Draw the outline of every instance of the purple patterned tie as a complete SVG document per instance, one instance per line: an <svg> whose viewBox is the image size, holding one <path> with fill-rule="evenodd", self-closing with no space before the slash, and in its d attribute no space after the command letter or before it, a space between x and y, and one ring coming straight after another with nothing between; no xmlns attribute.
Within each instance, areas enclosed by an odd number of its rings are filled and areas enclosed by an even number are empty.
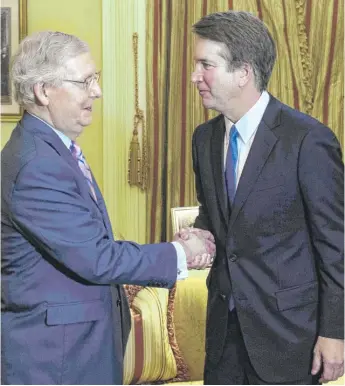
<svg viewBox="0 0 345 386"><path fill-rule="evenodd" d="M84 157L80 147L73 141L71 141L70 150L73 156L77 161L78 165L85 177L89 185L92 194L95 200L96 201L98 200L97 199L93 183L91 172L89 167Z"/></svg>

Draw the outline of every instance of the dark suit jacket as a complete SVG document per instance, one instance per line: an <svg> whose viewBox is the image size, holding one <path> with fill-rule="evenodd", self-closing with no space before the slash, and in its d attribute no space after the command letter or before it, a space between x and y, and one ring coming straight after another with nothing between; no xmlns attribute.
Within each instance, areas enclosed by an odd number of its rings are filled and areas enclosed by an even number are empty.
<svg viewBox="0 0 345 386"><path fill-rule="evenodd" d="M111 226L101 193L96 184L97 204L93 199L88 184L71 153L52 129L29 114L25 114L1 153L2 171L1 200L2 244L2 383L9 384L122 384L123 353L130 326L129 308L120 283L171 287L176 279L177 265L175 247L169 243L141 246L131 242L114 242ZM114 284L112 293L110 284Z"/></svg>
<svg viewBox="0 0 345 386"><path fill-rule="evenodd" d="M318 335L343 339L343 310L344 306L343 289L343 167L340 146L332 131L316 120L283 104L271 96L253 143L240 179L232 209L227 209L223 169L224 116L220 115L195 129L193 140L193 158L197 193L200 204L200 213L195 223L196 227L210 230L216 238L217 255L207 281L209 292L207 315L206 350L206 368L215 368L221 356L226 335L229 297L232 290L245 343L251 362L259 376L266 381L274 383L302 379L310 372L313 346Z"/></svg>

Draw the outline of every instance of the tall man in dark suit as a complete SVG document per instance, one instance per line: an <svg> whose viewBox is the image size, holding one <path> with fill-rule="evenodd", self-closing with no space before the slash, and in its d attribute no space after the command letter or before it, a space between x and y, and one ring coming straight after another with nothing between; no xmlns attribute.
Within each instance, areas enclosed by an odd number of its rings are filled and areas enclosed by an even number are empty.
<svg viewBox="0 0 345 386"><path fill-rule="evenodd" d="M196 36L194 57L196 66L191 78L198 89L205 107L218 111L220 115L196 128L193 137L193 161L200 212L194 226L211 231L216 239L217 253L207 281L209 291L207 315L205 378L205 384L311 384L317 380L314 375L325 381L337 379L344 372L343 313L344 304L343 291L343 166L340 146L333 132L315 119L285 105L268 93L266 89L276 57L275 43L266 27L259 19L248 13L230 11L205 16L192 27Z"/></svg>
<svg viewBox="0 0 345 386"><path fill-rule="evenodd" d="M25 108L25 112L1 154L2 178L1 216L2 234L2 289L1 296L2 318L1 340L2 346L2 384L122 384L123 355L130 326L129 308L121 285L125 283L170 288L178 278L186 277L186 267L203 267L210 263L210 255L214 253L213 236L208 232L195 232L190 239L152 245L139 245L132 242L114 241L111 226L100 190L80 149L75 140L91 122L93 102L101 96L99 78L87 44L76 37L62 33L45 31L28 37L21 43L13 62L12 72L16 100Z"/></svg>

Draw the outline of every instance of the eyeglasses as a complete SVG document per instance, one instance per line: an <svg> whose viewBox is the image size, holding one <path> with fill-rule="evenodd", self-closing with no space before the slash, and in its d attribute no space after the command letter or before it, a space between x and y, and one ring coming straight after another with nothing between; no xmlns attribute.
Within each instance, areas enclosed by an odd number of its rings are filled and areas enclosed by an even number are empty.
<svg viewBox="0 0 345 386"><path fill-rule="evenodd" d="M94 82L98 82L100 78L101 74L101 72L100 71L93 74L88 77L83 81L72 80L68 79L63 79L63 81L68 82L79 84L83 87L85 91L89 91Z"/></svg>

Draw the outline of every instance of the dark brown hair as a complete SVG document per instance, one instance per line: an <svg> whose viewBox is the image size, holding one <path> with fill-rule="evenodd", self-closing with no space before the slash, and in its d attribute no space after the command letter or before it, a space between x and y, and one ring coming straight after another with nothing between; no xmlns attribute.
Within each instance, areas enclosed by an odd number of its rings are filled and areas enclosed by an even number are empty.
<svg viewBox="0 0 345 386"><path fill-rule="evenodd" d="M254 73L256 86L260 92L266 89L269 81L276 58L276 50L275 43L265 24L258 18L248 12L231 10L226 12L220 12L206 15L193 25L193 32L201 38L223 43L225 49L222 55L228 62L229 71L233 71L245 64L249 64L252 68Z"/></svg>

